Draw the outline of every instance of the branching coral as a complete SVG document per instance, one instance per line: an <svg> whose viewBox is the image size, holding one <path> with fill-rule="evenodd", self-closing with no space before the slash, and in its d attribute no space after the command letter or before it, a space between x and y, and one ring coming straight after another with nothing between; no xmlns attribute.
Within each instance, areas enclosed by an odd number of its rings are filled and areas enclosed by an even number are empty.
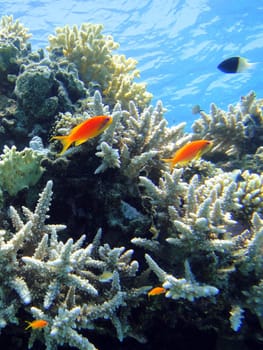
<svg viewBox="0 0 263 350"><path fill-rule="evenodd" d="M10 40L17 43L16 44L17 46L19 42L19 48L21 49L25 48L28 44L28 39L32 36L30 35L32 34L28 33L28 29L18 20L14 20L12 16L3 16L0 21L0 38L3 40L8 40L12 39Z"/></svg>
<svg viewBox="0 0 263 350"><path fill-rule="evenodd" d="M258 316L259 320L262 326L262 306L260 300L262 280L262 220L257 213L261 208L260 204L262 199L260 175L238 172L226 173L218 169L211 178L201 179L195 174L188 183L182 179L184 169L175 169L171 175L164 171L158 186L146 177L139 177L144 190L143 195L150 197L150 210L158 233L154 235L149 239L138 237L131 239L134 244L152 252L157 259L161 253L165 269L161 268L150 256L146 254L146 260L166 290L166 296L174 299L185 298L192 301L198 296L218 295L217 298L223 299L230 311L230 322L233 330L238 331L245 319L244 310L248 307L252 313ZM239 280L242 286L238 291L230 282L231 278ZM182 273L182 261L184 261L185 278L175 278L174 274ZM202 283L197 283L189 265ZM233 292L235 288L234 296L228 300L229 290ZM250 282L247 280L249 275L253 277ZM166 256L161 252L166 250Z"/></svg>
<svg viewBox="0 0 263 350"><path fill-rule="evenodd" d="M184 307L185 299L201 307L202 302L210 303L211 311L230 330L247 329L240 324L246 322L246 307L257 317L261 306L255 303L255 296L258 292L261 281L260 268L261 231L253 214L262 211L262 183L260 174L250 171L237 170L227 172L205 160L196 161L183 168L175 168L171 173L160 159L172 153L187 141L197 138L198 134L183 134L184 123L169 129L164 118L165 109L159 101L155 108L151 106L140 112L134 103L130 102L128 111L122 109L120 104L116 104L112 112L113 123L99 138L97 143L90 144L80 153L87 151L101 158L102 162L95 170L98 180L102 179L106 195L105 206L110 227L117 227L122 232L128 232L132 242L135 246L150 252L152 257L145 255L148 265L166 289L166 297L175 300L180 307ZM100 114L108 111L98 90L87 104L87 111ZM132 203L136 205L131 206L136 213L135 217L128 218L122 208ZM107 174L114 174L116 180L108 185ZM254 280L247 283L248 270L254 275ZM206 328L203 322L197 321L197 327ZM222 307L225 314L230 313L229 319L222 315ZM100 195L95 186L96 202ZM146 284L153 284L150 278ZM115 327L119 322L114 320ZM259 246L258 250L252 247Z"/></svg>
<svg viewBox="0 0 263 350"><path fill-rule="evenodd" d="M131 99L135 100L138 106L142 108L148 104L152 96L146 90L146 83L134 83L134 79L139 76L139 72L136 68L137 62L131 58L127 58L123 55L112 54L112 51L117 49L119 46L110 35L106 36L101 33L103 26L98 24L96 25L88 23L84 23L80 27L74 26L71 28L68 26L56 29L56 35L50 35L48 50L51 54L57 50L61 50L66 61L74 63L78 70L80 78L88 88L95 83L98 85L106 103L112 106L119 100L125 109Z"/></svg>
<svg viewBox="0 0 263 350"><path fill-rule="evenodd" d="M120 167L120 171L126 176L130 178L136 178L142 170L148 172L158 163L158 155L169 151L175 147L174 143L180 139L183 135L184 122L177 126L170 128L167 127L167 122L164 117L165 109L160 100L154 109L152 106L146 108L140 114L135 105L134 102L130 102L129 108L129 112L122 110L118 103L113 110L113 122L110 128L101 136L100 140L103 144L105 152L99 152L97 155L103 159L103 167L99 167L96 171L96 173L104 171L109 167ZM99 101L99 93L97 92L94 97ZM98 145L97 149L101 150L101 145Z"/></svg>
<svg viewBox="0 0 263 350"><path fill-rule="evenodd" d="M262 135L262 126L263 120L262 109L263 101L262 99L256 100L256 94L252 90L248 95L242 98L239 104L229 106L229 110L226 112L218 108L215 104L211 104L211 112L208 114L202 111L200 112L201 118L195 121L193 125L193 132L200 138L207 138L212 139L214 144L213 151L215 152L224 153L235 158L239 158L246 153L254 153L259 145L254 140Z"/></svg>
<svg viewBox="0 0 263 350"><path fill-rule="evenodd" d="M159 280L167 291L166 292L166 297L171 298L176 300L181 298L186 299L190 301L194 301L194 299L202 297L208 297L216 295L218 293L218 289L212 286L206 285L201 285L196 282L190 269L190 266L187 260L185 262L185 272L186 278L182 278L178 279L173 276L168 274L158 266L156 262L148 255L146 253L146 260L150 268L157 276Z"/></svg>
<svg viewBox="0 0 263 350"><path fill-rule="evenodd" d="M194 134L184 133L184 123L168 127L162 102L149 106L150 96L144 83L134 82L139 75L135 60L113 53L119 47L112 37L102 34L102 25L84 24L80 26L58 28L55 35L49 37L49 59L45 59L43 51L34 54L30 52L27 29L10 17L2 19L0 25L1 51L0 70L6 94L1 101L8 103L7 111L3 108L1 114L2 145L6 144L0 160L0 196L17 204L28 194L26 190L15 198L8 198L32 186L41 178L44 163L46 168L42 180L53 178L58 191L54 213L69 223L67 232L60 239L60 232L66 226L47 223L49 207L51 203L53 181L48 181L34 211L24 207L20 210L10 206L9 213L14 229L10 229L4 217L7 211L3 203L1 214L4 230L0 231L0 329L19 322L20 315L30 314L34 319L43 319L49 322L45 329L30 332L29 348L33 348L39 340L50 350L66 345L80 349L96 350L95 346L89 341L88 330L109 335L115 328L115 335L121 342L127 335L143 341L148 331L149 318L172 325L179 320L202 329L212 328L229 336L238 331L241 337L251 330L250 322L262 325L263 266L262 175L258 170L262 161L262 101L251 92L225 112L212 104L210 114L201 111L201 117L193 124ZM98 137L58 158L47 148L47 138L52 134L67 134L72 127L95 115L112 115L113 121L109 128ZM206 158L169 170L162 160L189 141L202 138L212 139L214 144L213 152ZM150 304L145 295L156 283L161 284L166 290L164 298ZM33 149L24 148L29 136L43 136L43 146L39 139L31 143ZM99 228L92 242L82 231L90 232L95 228L104 227L105 236ZM227 171L223 171L219 166L228 156L231 161ZM71 227L79 238L70 235ZM151 253L143 256L142 249ZM141 322L134 321L134 314Z"/></svg>
<svg viewBox="0 0 263 350"><path fill-rule="evenodd" d="M197 175L193 176L189 184L182 180L183 169L175 169L171 175L165 172L158 186L154 185L147 177L140 177L141 184L145 189L145 196L150 196L152 208L151 209L157 228L163 230L166 226L166 241L173 246L178 253L178 258L200 260L199 255L205 253L207 257L211 254L215 257L216 252L230 252L235 246L228 228L235 226L236 222L232 217L231 212L241 208L236 192L236 185L231 174L222 173L210 179L205 180L203 184L201 180L200 183ZM217 258L214 263L219 269ZM214 265L210 263L210 269ZM161 232L162 236L165 232ZM219 264L223 264L223 260Z"/></svg>
<svg viewBox="0 0 263 350"><path fill-rule="evenodd" d="M75 243L71 237L64 243L58 239L58 231L66 227L62 225L53 225L45 224L52 194L52 182L49 181L41 195L38 203L34 212L23 208L26 223L14 208L10 208L10 215L17 232L13 234L9 233L12 238L5 238L8 234L2 231L0 245L1 280L6 282L1 283L1 326L5 327L8 322L17 322L16 315L19 308L23 307L36 318L41 318L48 321L48 328L44 330L43 334L32 332L28 347L31 348L36 338L41 339L49 350L56 349L58 345L67 344L82 349L97 349L85 337L78 333L78 329L94 328L97 320L101 318L110 319L115 327L118 335L121 339L126 336L129 328L124 329L118 315L121 308L125 306L123 317L129 313L128 303L132 308L132 301L145 293L148 287L131 288L125 288L125 282L136 276L138 269L138 262L132 259L133 251L121 247L112 249L108 244L100 245L101 230L99 230L93 242L84 247L85 235L81 236ZM105 279L100 277L104 271L109 273L111 278ZM11 296L9 290L15 290L18 297ZM7 303L12 305L12 308L5 308ZM22 253L17 255L18 250Z"/></svg>

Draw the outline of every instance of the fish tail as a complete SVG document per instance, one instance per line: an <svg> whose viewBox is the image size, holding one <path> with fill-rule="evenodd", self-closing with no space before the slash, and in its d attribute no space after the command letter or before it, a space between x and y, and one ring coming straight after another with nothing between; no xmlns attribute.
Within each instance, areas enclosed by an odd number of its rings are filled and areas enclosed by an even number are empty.
<svg viewBox="0 0 263 350"><path fill-rule="evenodd" d="M31 322L27 321L24 322L28 324L25 328L25 330L28 330L31 326Z"/></svg>
<svg viewBox="0 0 263 350"><path fill-rule="evenodd" d="M257 65L257 63L255 62L250 62L245 59L243 59L241 58L239 62L238 69L237 71L239 72L243 72L247 70L248 69L252 69L256 67Z"/></svg>
<svg viewBox="0 0 263 350"><path fill-rule="evenodd" d="M62 155L70 146L72 143L72 142L69 137L68 135L63 135L65 136L53 136L50 140L50 141L56 139L54 140L59 140L62 144L63 146L62 151L57 155Z"/></svg>
<svg viewBox="0 0 263 350"><path fill-rule="evenodd" d="M258 63L259 62L249 62L248 64L248 68L252 68L253 69L257 67Z"/></svg>

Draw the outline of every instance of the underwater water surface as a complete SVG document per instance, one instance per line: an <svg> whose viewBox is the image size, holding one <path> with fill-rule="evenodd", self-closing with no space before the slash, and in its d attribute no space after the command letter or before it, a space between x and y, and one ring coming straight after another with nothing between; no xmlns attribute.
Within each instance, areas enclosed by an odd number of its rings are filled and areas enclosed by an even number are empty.
<svg viewBox="0 0 263 350"><path fill-rule="evenodd" d="M1 145L3 149L0 159L0 214L2 223L0 233L0 280L4 281L0 287L0 345L6 343L5 350L55 350L70 349L131 350L235 350L262 350L263 240L263 93L262 88L263 0L246 1L172 0L162 1L100 0L14 1L0 1L1 16L11 16L28 28L33 52L48 47L48 36L55 33L55 28L89 23L104 25L103 34L112 36L120 45L116 53L137 59L141 76L138 82L147 82L156 109L141 110L148 104L134 105L129 98L121 100L115 88L108 89L115 76L120 77L122 70L115 70L104 83L108 57L96 66L92 78L86 76L91 65L72 65L70 58L71 50L60 42L50 49L50 61L34 55L25 44L16 59L16 49L9 61L11 68L1 75L2 88L0 96ZM234 56L242 57L256 65L241 73L227 74L217 68L221 61ZM214 107L211 116L191 108L197 105L208 113L212 102L225 111L230 103L235 105L228 114ZM157 100L162 100L170 127L186 121L186 134L182 125L167 129L162 106ZM94 98L85 97L96 90L98 81L102 92L95 91ZM187 133L195 119L194 134ZM90 348L85 346L89 340L95 344ZM102 106L101 101L109 106L110 112ZM116 106L117 99L122 101L122 107ZM3 44L10 39L2 37ZM11 257L5 258L5 249ZM32 326L25 330L25 323ZM55 233L63 228L61 235Z"/></svg>
<svg viewBox="0 0 263 350"><path fill-rule="evenodd" d="M8 0L0 3L1 15L12 15L30 29L33 36L31 40L34 49L47 46L47 38L50 33L54 33L55 27L75 24L79 25L84 22L100 23L104 24L104 33L113 35L115 41L120 43L119 53L123 53L138 60L138 67L141 72L141 80L148 82L148 90L154 94L153 103L161 99L168 110L166 116L171 126L185 120L189 129L196 116L192 115L192 105L199 104L203 110L209 111L211 102L215 102L220 107L226 109L228 104L239 101L240 97L251 90L256 90L258 97L262 97L262 78L263 14L263 1L259 0L252 2L231 0L227 1L221 0L169 0L165 1L157 0L142 1L136 0L118 0L106 1L74 0L14 1ZM217 70L218 63L227 57L243 55L251 62L258 62L256 68L242 74L225 74Z"/></svg>

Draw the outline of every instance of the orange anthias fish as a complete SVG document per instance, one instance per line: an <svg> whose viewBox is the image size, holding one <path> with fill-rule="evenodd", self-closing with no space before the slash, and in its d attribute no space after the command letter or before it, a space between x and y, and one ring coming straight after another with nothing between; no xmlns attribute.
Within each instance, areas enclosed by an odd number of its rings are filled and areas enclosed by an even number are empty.
<svg viewBox="0 0 263 350"><path fill-rule="evenodd" d="M163 294L167 291L165 288L161 287L155 287L148 292L148 297L154 296L158 295Z"/></svg>
<svg viewBox="0 0 263 350"><path fill-rule="evenodd" d="M63 144L63 148L59 155L62 155L70 146L72 143L76 146L80 145L85 142L89 139L97 136L102 133L106 129L107 129L112 122L112 116L95 116L83 122L76 126L70 131L69 135L61 136L52 136L51 140L55 139L59 140Z"/></svg>
<svg viewBox="0 0 263 350"><path fill-rule="evenodd" d="M196 140L198 141L193 141L185 145L178 150L177 150L172 158L166 159L161 159L165 162L169 163L170 165L171 172L176 164L182 165L185 165L191 161L199 158L205 153L210 150L213 145L212 141L206 140Z"/></svg>
<svg viewBox="0 0 263 350"><path fill-rule="evenodd" d="M31 322L27 321L24 322L28 323L28 326L24 329L27 330L30 328L35 329L40 329L45 327L49 324L48 323L46 320L38 319L39 320L35 320Z"/></svg>

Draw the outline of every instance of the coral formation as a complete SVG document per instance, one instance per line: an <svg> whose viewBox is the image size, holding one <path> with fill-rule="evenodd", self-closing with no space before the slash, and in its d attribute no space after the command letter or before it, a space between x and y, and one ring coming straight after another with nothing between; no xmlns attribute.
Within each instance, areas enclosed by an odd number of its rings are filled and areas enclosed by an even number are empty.
<svg viewBox="0 0 263 350"><path fill-rule="evenodd" d="M14 20L13 16L3 16L0 21L0 36L1 40L7 40L5 39L11 40L14 42L19 43L19 49L23 49L27 47L29 43L28 39L32 36L30 35L32 34L28 33L28 29L18 20Z"/></svg>
<svg viewBox="0 0 263 350"><path fill-rule="evenodd" d="M229 105L227 113L220 109L214 104L211 104L211 111L209 115L203 111L200 112L201 118L195 121L193 125L193 132L200 138L213 138L214 147L213 150L238 159L245 153L254 153L260 144L257 140L260 140L262 136L262 129L263 117L262 113L263 99L256 99L256 95L254 91L252 91L246 96L242 97L240 102L235 105Z"/></svg>
<svg viewBox="0 0 263 350"><path fill-rule="evenodd" d="M1 87L0 91L3 92L9 87L13 87L14 78L18 73L20 64L22 63L22 58L28 54L30 50L28 40L31 36L28 31L18 20L14 21L12 16L3 16L0 21L0 69Z"/></svg>
<svg viewBox="0 0 263 350"><path fill-rule="evenodd" d="M129 332L128 328L123 329L121 317L127 317L130 308L137 303L132 302L144 294L149 287L139 287L125 288L125 283L129 283L138 273L138 261L132 260L133 250L127 250L123 247L112 248L107 244L100 244L102 231L98 231L92 243L84 245L85 235L82 235L75 243L71 237L64 243L58 237L58 232L66 227L62 225L45 224L52 196L52 181L49 181L40 196L36 209L32 213L28 208L23 207L24 221L15 208L10 207L10 216L16 233L1 231L0 261L1 267L1 323L2 329L8 323L17 323L16 313L22 307L35 318L40 318L48 321L48 326L42 334L32 331L29 343L29 349L33 346L35 339L41 339L45 344L47 349L54 350L59 345L68 344L79 349L97 349L84 337L76 329L93 329L96 325L96 321L102 318L111 320L116 329L117 335L121 340L125 334ZM100 278L103 271L108 271L111 277L105 281ZM16 291L17 297L13 296L11 304L11 291ZM122 316L118 315L123 306L125 310Z"/></svg>
<svg viewBox="0 0 263 350"><path fill-rule="evenodd" d="M15 196L18 192L25 188L28 188L36 184L40 178L44 170L40 163L42 158L38 153L29 148L24 148L21 152L17 151L16 147L14 146L11 147L5 146L3 152L0 156L0 188L8 192L10 196Z"/></svg>
<svg viewBox="0 0 263 350"><path fill-rule="evenodd" d="M184 133L185 122L169 128L165 117L165 109L160 100L155 106L149 106L150 97L144 83L134 83L138 74L135 61L113 53L118 46L111 37L102 34L102 26L89 24L60 28L49 39L49 57L45 58L45 51L31 52L27 30L18 22L9 17L4 17L0 24L1 45L4 61L0 62L1 86L1 125L0 188L2 229L0 233L0 328L3 335L8 327L19 326L26 319L42 319L48 321L48 326L38 331L30 330L28 348L38 348L39 342L49 350L65 345L79 349L96 350L96 341L90 341L90 333L116 338L122 341L128 337L151 344L151 335L161 324L168 328L179 324L205 332L212 329L220 337L244 339L252 334L253 340L260 342L263 324L262 309L263 282L262 141L262 102L252 91L225 112L212 104L210 114L200 111L201 116L194 124L192 133ZM71 128L95 115L109 115L114 119L107 130L79 147L73 147L61 157L57 155L56 142L48 143L51 135L67 134ZM176 165L172 171L163 161L188 142L205 138L213 141L214 147L209 154L184 166ZM147 291L159 284L166 290L165 295L147 298ZM30 209L40 186L45 186L34 211ZM55 194L49 216L53 182Z"/></svg>
<svg viewBox="0 0 263 350"><path fill-rule="evenodd" d="M52 56L58 51L62 52L64 61L74 63L78 70L80 78L88 88L93 87L94 82L105 98L105 102L112 106L118 101L122 104L124 109L130 100L134 100L138 107L144 107L150 100L152 95L146 91L146 84L133 81L139 77L139 72L136 68L137 62L132 58L127 59L124 55L114 54L111 52L120 46L113 40L112 36L101 34L103 26L89 23L83 23L80 27L74 26L71 29L68 25L64 27L56 29L56 35L50 35L48 50Z"/></svg>

